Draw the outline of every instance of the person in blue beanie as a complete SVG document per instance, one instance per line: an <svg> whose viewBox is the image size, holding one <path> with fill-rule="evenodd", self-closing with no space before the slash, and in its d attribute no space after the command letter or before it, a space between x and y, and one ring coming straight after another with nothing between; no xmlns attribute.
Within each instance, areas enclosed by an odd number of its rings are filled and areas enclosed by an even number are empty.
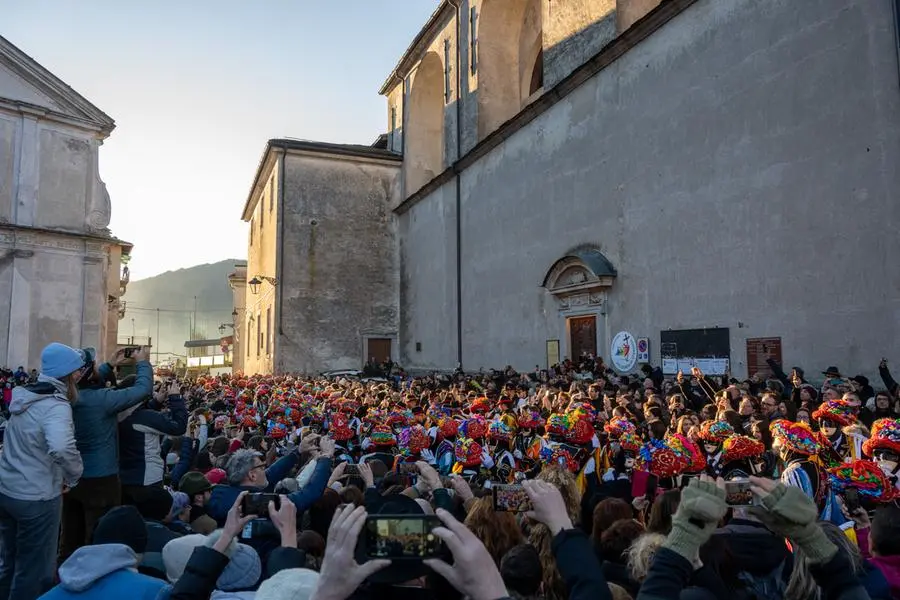
<svg viewBox="0 0 900 600"><path fill-rule="evenodd" d="M16 387L13 392L3 450L0 454L0 600L33 600L52 587L56 561L63 490L74 488L82 475L83 463L76 446L72 407L78 399L77 383L86 370L84 352L53 342L42 351L41 371L36 384Z"/></svg>
<svg viewBox="0 0 900 600"><path fill-rule="evenodd" d="M106 383L114 381L114 365L109 363L96 364L94 349L84 349L87 365L79 385L79 400L73 411L77 446L84 463L84 472L80 485L64 498L60 550L60 561L64 560L78 548L89 543L96 523L109 509L122 504L122 491L119 479L118 444L117 430L119 413L139 404L152 394L153 376L149 348L144 347L134 352L132 358L136 363L136 378L134 384L124 389L118 389ZM124 351L120 350L111 361L117 365L125 361Z"/></svg>

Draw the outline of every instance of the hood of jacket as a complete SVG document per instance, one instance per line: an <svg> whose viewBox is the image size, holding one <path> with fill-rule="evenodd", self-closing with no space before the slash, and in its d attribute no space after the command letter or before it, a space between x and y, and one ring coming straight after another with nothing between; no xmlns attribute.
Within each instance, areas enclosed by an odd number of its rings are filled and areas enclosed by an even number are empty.
<svg viewBox="0 0 900 600"><path fill-rule="evenodd" d="M741 570L756 575L764 575L770 573L789 557L790 553L783 538L777 536L767 529L759 522L741 519L734 519L725 526L716 530L715 535L722 536L732 557L734 564Z"/></svg>
<svg viewBox="0 0 900 600"><path fill-rule="evenodd" d="M873 557L869 559L870 564L874 565L881 571L890 587L893 597L900 597L900 555L893 556Z"/></svg>
<svg viewBox="0 0 900 600"><path fill-rule="evenodd" d="M231 592L229 591L216 590L210 595L210 600L254 600L256 596L256 591L251 591Z"/></svg>
<svg viewBox="0 0 900 600"><path fill-rule="evenodd" d="M137 557L131 548L122 544L100 544L102 545L85 546L78 549L60 566L59 571L60 585L65 589L72 592L81 592L90 588L100 579L114 572L125 569L137 570Z"/></svg>
<svg viewBox="0 0 900 600"><path fill-rule="evenodd" d="M31 385L22 387L18 387L13 390L13 394L9 409L12 414L19 415L23 413L36 403L44 400L69 402L65 396L66 392L66 385L58 380L44 375L40 375L38 383Z"/></svg>

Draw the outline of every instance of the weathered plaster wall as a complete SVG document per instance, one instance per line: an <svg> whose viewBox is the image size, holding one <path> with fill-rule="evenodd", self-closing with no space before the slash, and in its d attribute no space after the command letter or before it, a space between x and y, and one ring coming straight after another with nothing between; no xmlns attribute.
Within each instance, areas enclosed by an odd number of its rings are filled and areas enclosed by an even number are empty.
<svg viewBox="0 0 900 600"><path fill-rule="evenodd" d="M543 6L544 14L544 88L549 89L585 62L616 36L615 18L616 0L568 0L564 2L554 2L550 0L544 0Z"/></svg>
<svg viewBox="0 0 900 600"><path fill-rule="evenodd" d="M618 33L622 33L660 4L661 0L617 0L616 5L616 13L617 29Z"/></svg>
<svg viewBox="0 0 900 600"><path fill-rule="evenodd" d="M263 183L256 198L249 233L247 281L255 277L277 277L277 249L279 241L279 162L274 158L269 161L261 179ZM244 356L244 368L247 373L272 373L275 367L274 358L276 351L276 308L278 287L264 280L259 286L257 294L253 294L249 285L245 289L245 310L238 313L246 332L244 345L241 349Z"/></svg>
<svg viewBox="0 0 900 600"><path fill-rule="evenodd" d="M548 268L575 245L597 243L620 273L609 295L608 329L652 338L655 361L661 329L730 326L734 373L744 374L746 337L782 336L785 362L817 370L833 363L848 371L873 374L880 358L900 355L900 279L890 275L900 247L898 236L900 129L897 57L890 0L767 0L763 11L754 0L699 1L462 174L463 360L467 370L510 363L522 369L545 363L545 340L560 339L566 355L565 320L540 284ZM424 356L408 353L409 365L454 367L451 353L424 355L424 348L453 346L455 306L442 291L455 263L442 259L454 242L447 221L451 183L400 216L404 260L403 345L422 341ZM608 339L601 332L601 354L608 355Z"/></svg>
<svg viewBox="0 0 900 600"><path fill-rule="evenodd" d="M284 238L286 242L281 259L281 318L276 371L315 373L330 369L357 369L362 367L365 336L393 338L396 355L399 272L397 264L396 224L390 211L399 193L399 162L311 153L289 153L286 159L285 178Z"/></svg>

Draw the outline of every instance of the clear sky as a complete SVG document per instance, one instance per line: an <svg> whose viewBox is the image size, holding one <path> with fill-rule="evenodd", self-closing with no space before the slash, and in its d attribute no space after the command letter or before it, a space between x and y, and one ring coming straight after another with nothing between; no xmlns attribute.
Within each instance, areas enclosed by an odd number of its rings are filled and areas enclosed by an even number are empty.
<svg viewBox="0 0 900 600"><path fill-rule="evenodd" d="M101 148L100 171L110 193L113 207L111 229L116 236L136 244L130 269L135 280L164 271L246 255L246 227L239 216L266 141L277 136L336 142L370 143L387 129L387 107L378 90L439 0L227 0L30 0L4 3L0 33L115 119L117 127Z"/></svg>

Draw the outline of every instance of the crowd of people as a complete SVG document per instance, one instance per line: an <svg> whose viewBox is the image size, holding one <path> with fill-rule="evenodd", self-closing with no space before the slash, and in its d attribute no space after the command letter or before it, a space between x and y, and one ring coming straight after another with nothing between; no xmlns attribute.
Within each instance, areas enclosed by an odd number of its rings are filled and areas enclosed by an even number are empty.
<svg viewBox="0 0 900 600"><path fill-rule="evenodd" d="M885 362L878 367L885 387L876 391L865 377L844 377L835 366L824 370L814 386L799 367L788 373L771 361L771 375L743 380L707 376L698 369L669 378L647 364L636 374L618 375L593 356L524 374L511 369L411 377L388 368L385 380L267 375L155 379L146 347L100 361L93 350L51 344L43 351L41 369L12 390L0 462L0 600L45 598L300 599L438 598L582 600L691 598L841 600L900 598L900 391ZM426 521L430 526L400 527L406 537L419 527L431 537L403 545L426 555L387 558L365 524L387 518ZM120 379L117 367L134 363L135 374Z"/></svg>

